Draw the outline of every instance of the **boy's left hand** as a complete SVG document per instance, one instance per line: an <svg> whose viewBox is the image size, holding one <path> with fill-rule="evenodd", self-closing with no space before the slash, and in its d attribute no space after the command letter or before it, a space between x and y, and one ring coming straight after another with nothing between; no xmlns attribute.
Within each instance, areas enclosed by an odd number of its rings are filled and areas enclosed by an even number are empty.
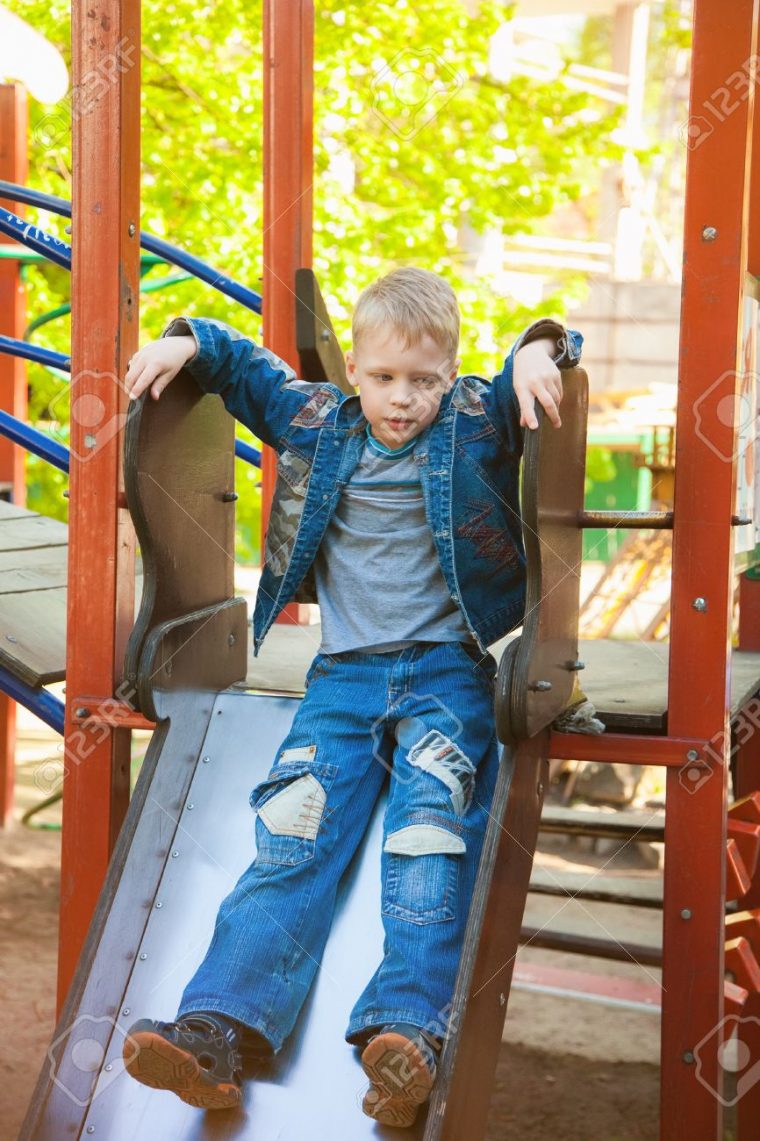
<svg viewBox="0 0 760 1141"><path fill-rule="evenodd" d="M539 426L534 409L534 401L537 397L554 427L561 427L559 407L562 397L561 373L552 358L557 348L551 339L544 338L525 345L517 351L514 358L513 385L521 409L520 424L534 430Z"/></svg>

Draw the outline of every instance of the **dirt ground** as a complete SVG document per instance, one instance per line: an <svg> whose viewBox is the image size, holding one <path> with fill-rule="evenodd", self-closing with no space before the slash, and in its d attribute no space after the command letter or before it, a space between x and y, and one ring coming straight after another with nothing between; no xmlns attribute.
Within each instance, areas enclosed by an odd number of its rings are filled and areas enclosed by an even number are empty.
<svg viewBox="0 0 760 1141"><path fill-rule="evenodd" d="M621 1009L517 989L512 994L492 1102L487 1141L518 1138L536 1141L653 1141L657 1138L659 1017L653 1012ZM0 1024L3 1028L0 1056L0 1141L15 1138L46 1052L53 1025L57 932L59 833L30 831L18 824L0 836ZM598 936L601 927L619 939L624 929L630 938L656 937L659 915L599 904L595 912L576 904L576 922ZM526 947L518 955L518 967L549 964L645 980L636 964L595 961ZM20 809L41 799L41 793L24 776L43 760L50 743L42 739L26 742L19 795ZM534 926L545 922L548 908L567 907L551 897L537 897L525 919ZM595 857L583 855L584 865L593 870ZM659 972L647 971L648 981L656 980ZM643 876L659 874L644 867ZM46 819L55 820L55 810Z"/></svg>

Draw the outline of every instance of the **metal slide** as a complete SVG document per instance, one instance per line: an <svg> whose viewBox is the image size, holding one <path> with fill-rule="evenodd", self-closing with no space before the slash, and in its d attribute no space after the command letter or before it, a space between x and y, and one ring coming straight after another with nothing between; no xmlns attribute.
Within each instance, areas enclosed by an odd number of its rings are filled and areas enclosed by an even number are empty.
<svg viewBox="0 0 760 1141"><path fill-rule="evenodd" d="M172 721L183 727L175 748L170 727L142 809L142 829L137 829L110 912L124 923L121 963L111 962L113 939L102 938L91 971L91 981L69 1029L58 1027L67 1040L53 1080L46 1106L29 1135L39 1139L84 1136L120 1141L143 1137L152 1139L247 1138L270 1141L422 1137L424 1109L412 1131L382 1127L362 1113L361 1100L368 1083L359 1063L359 1050L343 1040L351 1008L382 956L379 861L384 793L378 803L363 846L346 873L338 895L335 918L320 971L290 1041L273 1061L246 1071L244 1109L205 1112L186 1106L174 1094L141 1086L124 1071L121 1055L126 1029L139 1017L173 1018L185 984L202 959L210 939L217 908L255 854L253 814L247 802L251 788L267 774L278 745L289 729L299 699L229 691L217 695L207 727L190 759L186 737L187 694L173 695ZM105 1014L98 977L121 969L126 955L132 959L112 1017ZM166 853L155 896L146 898L140 869L158 845ZM179 803L172 771L192 763L194 771L185 795ZM93 1068L100 1070L88 1109L77 1104L91 1084ZM148 914L142 938L132 941L129 928L141 927Z"/></svg>

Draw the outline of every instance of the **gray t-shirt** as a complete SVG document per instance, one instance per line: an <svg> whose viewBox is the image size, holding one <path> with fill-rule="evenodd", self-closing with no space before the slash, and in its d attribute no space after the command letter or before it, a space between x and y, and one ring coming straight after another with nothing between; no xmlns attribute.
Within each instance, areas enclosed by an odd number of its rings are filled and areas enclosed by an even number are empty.
<svg viewBox="0 0 760 1141"><path fill-rule="evenodd" d="M397 450L387 449L368 433L364 450L320 545L314 565L322 632L321 653L336 653L356 649L379 652L394 650L422 641L474 641L459 606L452 600L444 579L426 515L422 488L413 455L416 438Z"/></svg>

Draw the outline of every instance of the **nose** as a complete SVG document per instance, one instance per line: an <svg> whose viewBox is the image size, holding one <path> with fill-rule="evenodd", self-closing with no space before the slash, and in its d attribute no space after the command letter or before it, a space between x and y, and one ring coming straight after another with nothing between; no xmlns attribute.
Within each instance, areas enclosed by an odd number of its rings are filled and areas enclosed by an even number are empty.
<svg viewBox="0 0 760 1141"><path fill-rule="evenodd" d="M390 401L393 407L405 407L409 404L412 394L412 388L405 382L401 382L396 385L394 385L390 395Z"/></svg>

